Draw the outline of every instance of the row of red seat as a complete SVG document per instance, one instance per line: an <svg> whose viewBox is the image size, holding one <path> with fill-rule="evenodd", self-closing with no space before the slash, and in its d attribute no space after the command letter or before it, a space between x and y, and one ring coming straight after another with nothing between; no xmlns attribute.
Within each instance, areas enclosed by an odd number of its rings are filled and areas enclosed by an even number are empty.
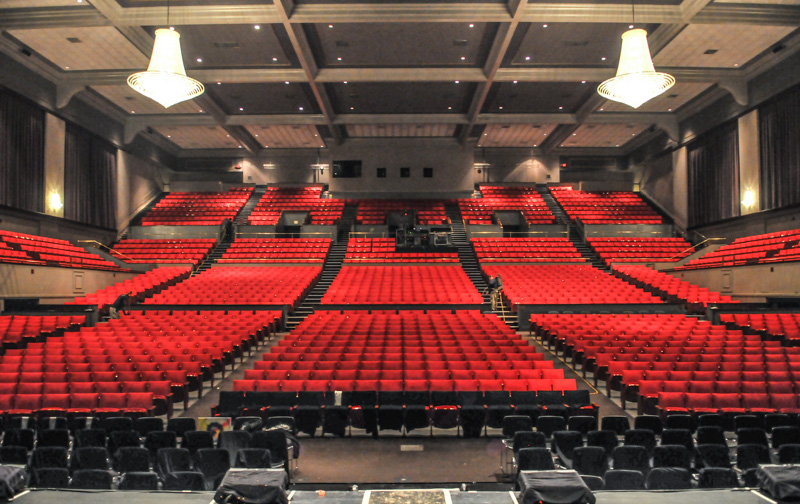
<svg viewBox="0 0 800 504"><path fill-rule="evenodd" d="M596 238L588 237L587 242L604 262L609 265L613 262L676 262L692 253L691 244L682 238L640 237L626 237L614 238L600 237Z"/></svg>
<svg viewBox="0 0 800 504"><path fill-rule="evenodd" d="M536 188L530 187L516 187L486 186L478 186L483 198L459 199L458 204L465 224L493 224L493 214L497 211L521 211L528 224L550 224L555 222L555 218L551 211Z"/></svg>
<svg viewBox="0 0 800 504"><path fill-rule="evenodd" d="M240 187L231 189L225 192L177 192L169 193L162 199L142 218L141 225L145 226L160 225L217 225L222 223L224 219L234 220L241 209L248 201L254 189L253 187Z"/></svg>
<svg viewBox="0 0 800 504"><path fill-rule="evenodd" d="M733 314L720 314L720 321L727 324L733 324L740 327L753 329L757 331L763 331L772 335L781 336L787 339L800 339L800 313L737 313Z"/></svg>
<svg viewBox="0 0 800 504"><path fill-rule="evenodd" d="M800 229L756 235L737 239L732 243L690 261L686 264L675 268L677 270L699 269L704 268L726 267L800 260Z"/></svg>
<svg viewBox="0 0 800 504"><path fill-rule="evenodd" d="M504 391L553 391L576 390L576 380L570 379L550 380L546 379L534 380L483 380L421 379L417 380L409 379L386 380L382 379L328 380L260 380L241 379L234 381L233 386L235 391L259 391L272 392L283 391L292 392L309 391L318 392L341 391Z"/></svg>
<svg viewBox="0 0 800 504"><path fill-rule="evenodd" d="M154 394L149 392L124 392L120 393L55 394L0 394L0 412L6 415L17 416L31 416L39 414L50 416L117 416L121 414L146 416L155 414Z"/></svg>
<svg viewBox="0 0 800 504"><path fill-rule="evenodd" d="M291 238L270 238L262 239L238 239L233 242L217 262L226 263L324 263L330 248L331 242L330 238L301 238L297 239Z"/></svg>
<svg viewBox="0 0 800 504"><path fill-rule="evenodd" d="M72 316L39 316L17 315L4 315L0 317L0 341L7 343L16 343L20 341L24 338L36 338L43 334L53 333L58 330L74 330L85 323L85 316L80 315Z"/></svg>
<svg viewBox="0 0 800 504"><path fill-rule="evenodd" d="M130 263L151 263L162 264L189 263L196 267L201 263L216 244L216 239L125 239L112 246L111 254L121 260Z"/></svg>
<svg viewBox="0 0 800 504"><path fill-rule="evenodd" d="M571 220L579 219L585 224L660 224L664 221L659 214L635 193L627 191L611 192L590 192L575 190L569 186L555 186L550 188L550 192Z"/></svg>
<svg viewBox="0 0 800 504"><path fill-rule="evenodd" d="M346 263L459 263L457 252L397 252L394 238L354 238L349 240L344 261Z"/></svg>
<svg viewBox="0 0 800 504"><path fill-rule="evenodd" d="M122 281L82 297L76 297L73 301L64 303L70 305L97 305L100 310L111 304L122 294L129 294L131 298L140 300L182 280L189 277L192 269L187 266L176 266L174 267L159 267L127 280Z"/></svg>
<svg viewBox="0 0 800 504"><path fill-rule="evenodd" d="M478 260L483 263L502 262L586 262L570 239L557 237L545 238L525 237L523 238L472 238L472 243Z"/></svg>
<svg viewBox="0 0 800 504"><path fill-rule="evenodd" d="M649 293L603 271L588 265L499 265L483 264L482 269L486 276L501 276L503 284L503 294L508 300L513 311L517 305L532 304L637 304L646 303L659 304L663 301Z"/></svg>
<svg viewBox="0 0 800 504"><path fill-rule="evenodd" d="M282 211L290 210L297 211L310 211L312 225L332 225L339 221L345 204L344 200L330 199L321 199L322 186L312 186L310 187L287 188L269 187L247 219L250 225L273 225L277 224Z"/></svg>
<svg viewBox="0 0 800 504"><path fill-rule="evenodd" d="M673 380L643 379L626 387L622 392L623 404L634 395L637 397L638 408L639 414L653 414L657 407L659 394L663 392L680 392L714 394L744 394L748 395L757 394L764 396L772 394L797 394L796 384L792 381L758 381L755 377L752 382L744 379L726 381L712 380L688 380L679 379Z"/></svg>
<svg viewBox="0 0 800 504"><path fill-rule="evenodd" d="M427 200L423 199L415 200L366 199L357 201L358 207L356 218L356 223L366 225L377 225L386 224L386 214L390 212L400 212L412 209L416 214L416 223L426 225L442 224L447 222L444 202L440 200Z"/></svg>
<svg viewBox="0 0 800 504"><path fill-rule="evenodd" d="M483 299L462 268L455 266L410 266L344 266L322 298L321 304L481 304Z"/></svg>
<svg viewBox="0 0 800 504"><path fill-rule="evenodd" d="M645 266L625 265L614 265L613 270L622 278L640 287L650 287L655 289L662 295L670 297L671 301L702 305L705 308L708 304L731 303L739 303L728 296L699 286Z"/></svg>
<svg viewBox="0 0 800 504"><path fill-rule="evenodd" d="M701 393L669 392L659 392L658 397L658 413L663 416L676 413L697 415L706 414L752 414L761 415L771 413L800 414L800 397L796 394L773 394Z"/></svg>
<svg viewBox="0 0 800 504"><path fill-rule="evenodd" d="M54 266L62 267L116 271L127 271L127 269L121 268L115 263L102 258L64 240L8 231L0 230L0 262L5 262Z"/></svg>
<svg viewBox="0 0 800 504"><path fill-rule="evenodd" d="M272 266L268 267L248 266L215 266L163 291L143 302L149 305L187 305L191 304L222 305L296 305L310 290L321 274L322 268L317 266Z"/></svg>

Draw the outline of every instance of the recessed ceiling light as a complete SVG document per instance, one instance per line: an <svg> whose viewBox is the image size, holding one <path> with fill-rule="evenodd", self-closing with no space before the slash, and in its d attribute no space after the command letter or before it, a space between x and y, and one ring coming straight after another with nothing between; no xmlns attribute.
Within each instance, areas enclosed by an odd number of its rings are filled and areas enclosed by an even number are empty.
<svg viewBox="0 0 800 504"><path fill-rule="evenodd" d="M537 144L534 144L533 147L537 147Z"/></svg>
<svg viewBox="0 0 800 504"><path fill-rule="evenodd" d="M239 111L243 111L244 110L241 106L239 109Z"/></svg>
<svg viewBox="0 0 800 504"><path fill-rule="evenodd" d="M287 85L291 83L289 81L285 81L285 85L286 83Z"/></svg>
<svg viewBox="0 0 800 504"><path fill-rule="evenodd" d="M217 85L221 85L222 83L221 82L217 82Z"/></svg>
<svg viewBox="0 0 800 504"><path fill-rule="evenodd" d="M460 82L461 81L457 80L453 82L456 84L459 84Z"/></svg>
<svg viewBox="0 0 800 504"><path fill-rule="evenodd" d="M466 58L467 57L463 56L460 58L462 61L466 60Z"/></svg>
<svg viewBox="0 0 800 504"><path fill-rule="evenodd" d="M170 26L169 28L172 32L173 31L175 30L174 26Z"/></svg>
<svg viewBox="0 0 800 504"><path fill-rule="evenodd" d="M600 108L599 111L604 111L604 108Z"/></svg>
<svg viewBox="0 0 800 504"><path fill-rule="evenodd" d="M201 109L199 109L199 112L201 113L204 111Z"/></svg>
<svg viewBox="0 0 800 504"><path fill-rule="evenodd" d="M135 111L133 110L130 111L131 114L135 114Z"/></svg>
<svg viewBox="0 0 800 504"><path fill-rule="evenodd" d="M167 135L167 138L171 138L171 135Z"/></svg>
<svg viewBox="0 0 800 504"><path fill-rule="evenodd" d="M337 58L338 61L342 61L342 58L340 57Z"/></svg>
<svg viewBox="0 0 800 504"><path fill-rule="evenodd" d="M543 136L547 136L547 133L544 133Z"/></svg>
<svg viewBox="0 0 800 504"><path fill-rule="evenodd" d="M672 111L672 108L668 108L668 111Z"/></svg>
<svg viewBox="0 0 800 504"><path fill-rule="evenodd" d="M343 81L343 84L348 84L348 81Z"/></svg>
<svg viewBox="0 0 800 504"><path fill-rule="evenodd" d="M77 3L81 3L84 1L82 0L77 0Z"/></svg>
<svg viewBox="0 0 800 504"><path fill-rule="evenodd" d="M260 28L260 25L256 24L254 27L254 29L259 30L260 30L261 26Z"/></svg>
<svg viewBox="0 0 800 504"><path fill-rule="evenodd" d="M503 109L503 106L500 106L498 107L500 111L501 110Z"/></svg>
<svg viewBox="0 0 800 504"><path fill-rule="evenodd" d="M199 63L202 63L202 58L197 58L197 60L195 60Z"/></svg>
<svg viewBox="0 0 800 504"><path fill-rule="evenodd" d="M736 63L732 66L737 67L740 65L737 63Z"/></svg>
<svg viewBox="0 0 800 504"><path fill-rule="evenodd" d="M300 106L302 107L299 107L299 110L302 111L304 110L304 107Z"/></svg>
<svg viewBox="0 0 800 504"><path fill-rule="evenodd" d="M606 57L601 57L601 60L604 61L606 60Z"/></svg>
<svg viewBox="0 0 800 504"><path fill-rule="evenodd" d="M318 137L318 134L314 134L315 137Z"/></svg>
<svg viewBox="0 0 800 504"><path fill-rule="evenodd" d="M273 62L277 62L278 60L278 58L277 57L273 57L272 60Z"/></svg>
<svg viewBox="0 0 800 504"><path fill-rule="evenodd" d="M488 133L485 133L482 135L487 136L488 136Z"/></svg>
<svg viewBox="0 0 800 504"><path fill-rule="evenodd" d="M619 147L619 144L616 144L618 145L614 145L617 147Z"/></svg>
<svg viewBox="0 0 800 504"><path fill-rule="evenodd" d="M559 106L559 110L563 110L563 106Z"/></svg>
<svg viewBox="0 0 800 504"><path fill-rule="evenodd" d="M525 59L527 61L528 61L532 58L530 56L526 56Z"/></svg>
<svg viewBox="0 0 800 504"><path fill-rule="evenodd" d="M549 26L547 24L543 24L543 28L547 28Z"/></svg>
<svg viewBox="0 0 800 504"><path fill-rule="evenodd" d="M231 136L229 134L225 134L227 135L225 136L229 138Z"/></svg>
<svg viewBox="0 0 800 504"><path fill-rule="evenodd" d="M629 26L629 29L633 29L634 27L633 23L632 25L631 23Z"/></svg>
<svg viewBox="0 0 800 504"><path fill-rule="evenodd" d="M65 66L65 69L68 70L71 68L69 66Z"/></svg>
<svg viewBox="0 0 800 504"><path fill-rule="evenodd" d="M239 145L238 148L242 148L242 145Z"/></svg>
<svg viewBox="0 0 800 504"><path fill-rule="evenodd" d="M452 110L452 106L448 106L448 110Z"/></svg>
<svg viewBox="0 0 800 504"><path fill-rule="evenodd" d="M260 135L256 134L255 133L255 137L258 137Z"/></svg>
<svg viewBox="0 0 800 504"><path fill-rule="evenodd" d="M514 79L513 84L517 84L518 82L519 81L515 80Z"/></svg>
<svg viewBox="0 0 800 504"><path fill-rule="evenodd" d="M330 24L329 23L328 28L333 28L333 26L334 25Z"/></svg>
<svg viewBox="0 0 800 504"><path fill-rule="evenodd" d="M581 83L584 84L586 83L586 80L582 80Z"/></svg>

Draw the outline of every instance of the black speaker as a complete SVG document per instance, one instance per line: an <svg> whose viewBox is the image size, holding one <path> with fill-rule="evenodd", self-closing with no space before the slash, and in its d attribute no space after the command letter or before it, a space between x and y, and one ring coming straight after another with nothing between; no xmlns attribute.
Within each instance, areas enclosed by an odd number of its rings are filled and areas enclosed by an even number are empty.
<svg viewBox="0 0 800 504"><path fill-rule="evenodd" d="M221 504L288 504L286 489L289 480L287 472L283 469L231 469L225 475L214 496L214 501Z"/></svg>

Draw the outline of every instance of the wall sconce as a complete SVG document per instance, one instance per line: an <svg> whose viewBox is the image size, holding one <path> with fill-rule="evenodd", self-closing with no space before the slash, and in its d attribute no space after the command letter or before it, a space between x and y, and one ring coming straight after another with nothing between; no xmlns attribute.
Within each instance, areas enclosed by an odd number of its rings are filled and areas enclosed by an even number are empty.
<svg viewBox="0 0 800 504"><path fill-rule="evenodd" d="M753 206L756 202L755 195L754 191L750 190L746 190L742 199L741 203L744 207L749 208Z"/></svg>
<svg viewBox="0 0 800 504"><path fill-rule="evenodd" d="M56 192L51 192L48 198L48 203L51 210L57 211L62 209L64 205L63 204L60 194Z"/></svg>

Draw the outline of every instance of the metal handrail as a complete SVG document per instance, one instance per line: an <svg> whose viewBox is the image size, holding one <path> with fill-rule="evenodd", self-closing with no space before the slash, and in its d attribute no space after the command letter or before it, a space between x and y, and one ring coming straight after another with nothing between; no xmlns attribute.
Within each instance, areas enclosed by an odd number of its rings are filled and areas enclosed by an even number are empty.
<svg viewBox="0 0 800 504"><path fill-rule="evenodd" d="M671 257L670 256L670 260L674 260L681 256L686 252L691 251L696 251L698 247L708 242L715 241L725 241L725 238L710 238L704 237L705 239L697 244L693 245L686 249Z"/></svg>
<svg viewBox="0 0 800 504"><path fill-rule="evenodd" d="M467 234L472 235L490 234L495 236L490 237L498 237L497 234L502 232L504 236L505 235L510 235L513 237L518 234L522 237L525 237L536 234L553 234L553 231L471 231ZM568 231L567 230L563 231L558 231L557 234L562 234L568 236Z"/></svg>
<svg viewBox="0 0 800 504"><path fill-rule="evenodd" d="M95 240L77 240L77 243L88 243L102 249L103 248L107 249L108 253L113 256L118 256L126 258L132 261L134 260L133 258L115 250L109 247L102 243Z"/></svg>

